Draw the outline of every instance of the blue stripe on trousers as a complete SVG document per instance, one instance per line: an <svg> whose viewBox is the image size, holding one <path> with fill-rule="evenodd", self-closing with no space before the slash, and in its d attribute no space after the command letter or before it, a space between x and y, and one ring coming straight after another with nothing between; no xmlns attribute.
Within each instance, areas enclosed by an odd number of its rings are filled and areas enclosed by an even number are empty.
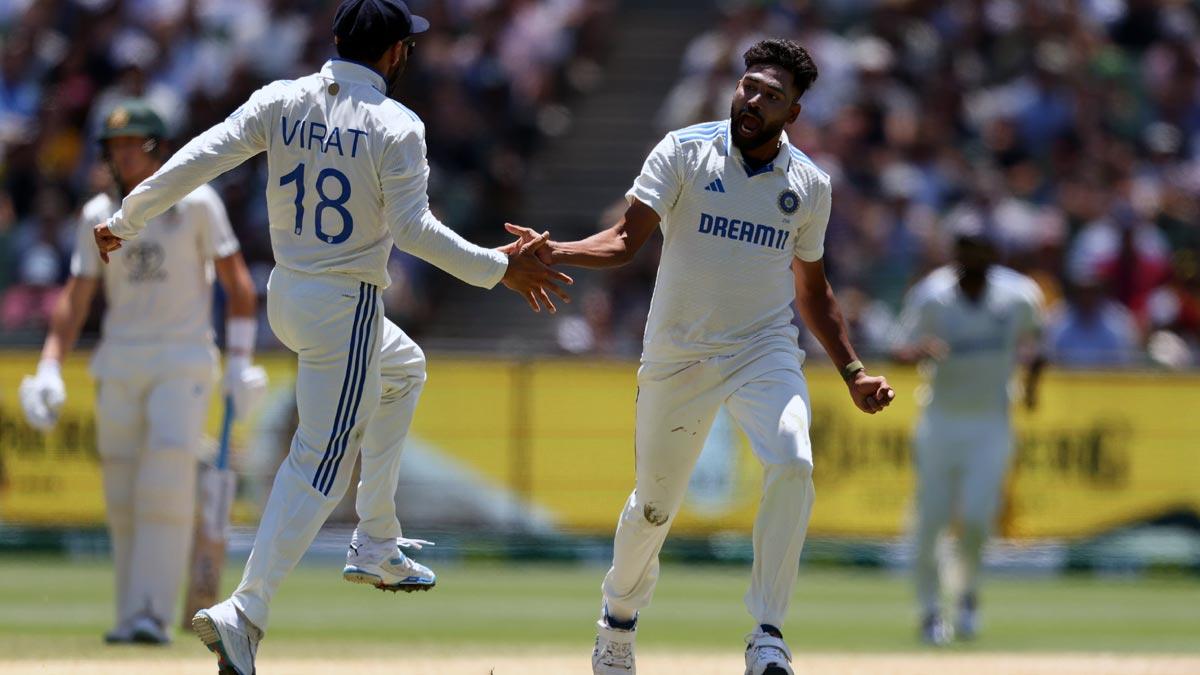
<svg viewBox="0 0 1200 675"><path fill-rule="evenodd" d="M361 354L358 362L361 368L357 393L353 398L353 406L350 411L349 422L346 427L335 451L336 457L329 482L325 489L326 496L331 487L333 480L336 476L348 445L350 433L355 424L358 409L364 393L366 374L371 356L370 350L374 347L374 322L376 317L378 305L377 300L378 289L372 285L369 300L370 304L369 313L366 320L365 337L361 344Z"/></svg>
<svg viewBox="0 0 1200 675"><path fill-rule="evenodd" d="M346 401L352 380L351 373L354 367L356 352L354 348L360 338L362 312L366 295L366 284L360 281L359 297L355 312L350 342L350 348L347 355L347 364L337 408L330 435L324 455L315 473L312 485L315 489L321 490L320 485L324 482L322 475L329 467L335 440L343 417L343 412L349 410Z"/></svg>

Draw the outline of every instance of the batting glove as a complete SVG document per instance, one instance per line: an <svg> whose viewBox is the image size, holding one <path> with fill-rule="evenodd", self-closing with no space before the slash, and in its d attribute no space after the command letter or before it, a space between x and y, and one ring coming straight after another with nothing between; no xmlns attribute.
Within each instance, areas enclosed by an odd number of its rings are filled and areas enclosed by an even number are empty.
<svg viewBox="0 0 1200 675"><path fill-rule="evenodd" d="M267 373L262 367L251 364L249 358L244 356L231 356L226 359L226 368L223 387L224 393L232 398L234 418L241 420L251 414L266 394L268 383Z"/></svg>
<svg viewBox="0 0 1200 675"><path fill-rule="evenodd" d="M61 376L59 364L52 360L41 360L34 376L24 376L19 388L19 397L25 417L30 426L41 431L50 431L56 425L61 407L66 399L65 385Z"/></svg>

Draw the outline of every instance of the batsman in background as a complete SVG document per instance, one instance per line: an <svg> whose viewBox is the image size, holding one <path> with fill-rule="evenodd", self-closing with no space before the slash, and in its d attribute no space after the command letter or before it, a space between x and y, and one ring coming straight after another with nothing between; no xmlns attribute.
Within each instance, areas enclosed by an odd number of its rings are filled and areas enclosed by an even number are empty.
<svg viewBox="0 0 1200 675"><path fill-rule="evenodd" d="M997 248L984 223L972 219L956 225L956 261L929 274L909 291L897 330L894 354L900 361L929 361L929 400L919 402L923 407L914 438L917 514L915 577L921 615L920 638L930 645L944 645L954 637L971 640L978 631L978 590L983 549L995 521L1013 447L1009 386L1023 347L1033 346L1023 390L1025 405L1033 409L1044 361L1037 347L1043 322L1042 295L1034 280L997 264ZM958 543L963 579L955 631L942 617L937 545L940 534L955 520L960 524Z"/></svg>
<svg viewBox="0 0 1200 675"><path fill-rule="evenodd" d="M90 366L97 383L96 424L116 582L116 625L104 638L111 643L168 643L168 622L173 623L193 532L198 448L219 363L213 340L211 312L213 269L228 298L224 392L233 399L235 414L245 414L267 387L265 372L251 364L256 326L256 295L220 196L208 185L191 186L174 208L147 221L144 237L113 265L102 265L93 240L93 225L117 212L121 197L162 165L165 126L159 117L144 101L131 100L117 105L108 115L100 134L101 148L119 194L100 193L84 205L69 278L53 312L37 373L21 382L20 398L28 422L37 429L52 430L66 394L59 366L75 343L97 292L102 285L107 304L100 341Z"/></svg>
<svg viewBox="0 0 1200 675"><path fill-rule="evenodd" d="M752 449L764 468L763 494L753 533L754 561L746 605L755 621L745 651L746 675L791 675L790 654L781 633L795 581L813 501L813 455L809 440L810 408L792 302L844 377L854 404L867 414L881 411L895 395L884 378L869 375L855 353L823 268L823 242L830 210L830 178L790 143L782 129L800 114L800 97L817 78L817 68L804 48L791 40L767 40L753 45L744 55L746 70L733 95L730 118L670 132L652 151L627 197L629 205L622 219L610 229L578 242L548 242L538 250L545 263L605 268L628 263L658 226L664 233L662 256L646 328L636 407L636 485L617 524L613 564L603 583L603 610L592 660L596 675L635 673L634 640L638 611L648 605L659 573L658 554L685 495L689 479L718 409L724 405L750 439ZM509 225L510 231L532 241L535 232Z"/></svg>
<svg viewBox="0 0 1200 675"><path fill-rule="evenodd" d="M284 578L293 569L346 489L355 459L362 448L361 478L356 501L359 520L342 575L348 580L401 591L429 587L436 581L431 571L400 552L402 530L395 511L400 455L425 378L425 358L415 343L383 315L380 289L389 284L386 263L393 244L474 285L490 288L501 282L527 299L536 311L543 301L553 311L549 293L563 294L554 282L571 283L570 278L545 266L519 239L497 250L474 246L443 225L428 207L424 125L414 113L388 95L409 59L415 36L430 25L399 0L344 0L337 9L333 32L339 58L328 61L319 72L294 80L278 80L257 91L224 121L192 140L126 197L119 212L94 230L102 256L135 243L146 222L199 185L265 151L268 165L267 202L275 266L269 282L268 313L273 331L298 357L296 392L299 422L289 453L277 473L242 580L231 599L197 613L192 624L205 644L218 655L221 672L252 675L258 642L268 625L270 601Z"/></svg>

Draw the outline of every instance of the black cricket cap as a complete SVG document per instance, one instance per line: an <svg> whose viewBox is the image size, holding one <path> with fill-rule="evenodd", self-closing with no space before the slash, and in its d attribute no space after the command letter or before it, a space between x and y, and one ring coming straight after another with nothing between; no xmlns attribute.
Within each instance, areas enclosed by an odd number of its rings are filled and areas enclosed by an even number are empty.
<svg viewBox="0 0 1200 675"><path fill-rule="evenodd" d="M425 32L430 26L428 19L412 14L404 0L343 0L337 9L334 20L334 32L340 43L350 46L356 51L373 54L381 54L397 42L411 35Z"/></svg>

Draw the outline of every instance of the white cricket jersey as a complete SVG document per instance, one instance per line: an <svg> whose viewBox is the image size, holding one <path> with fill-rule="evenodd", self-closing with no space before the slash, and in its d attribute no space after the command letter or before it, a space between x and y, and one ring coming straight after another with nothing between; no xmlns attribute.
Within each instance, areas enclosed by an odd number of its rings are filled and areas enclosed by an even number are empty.
<svg viewBox="0 0 1200 675"><path fill-rule="evenodd" d="M949 353L945 359L931 364L929 409L934 411L1007 414L1010 399L1009 384L1017 363L1019 347L1023 338L1036 338L1043 324L1042 293L1033 280L1008 268L993 265L988 272L985 292L978 304L969 300L959 286L959 271L951 265L934 270L909 291L897 330L897 346L913 346L925 338L934 337L946 343Z"/></svg>
<svg viewBox="0 0 1200 675"><path fill-rule="evenodd" d="M799 332L792 323L795 290L791 264L794 257L810 262L821 259L831 200L830 178L803 153L789 144L785 133L775 159L755 172L747 168L738 149L731 144L728 120L696 125L668 133L651 152L627 197L645 203L660 215L664 243L644 339L643 361L688 361L737 352L749 344L778 337L796 346Z"/></svg>
<svg viewBox="0 0 1200 675"><path fill-rule="evenodd" d="M202 184L173 207L150 221L140 239L126 243L107 265L101 262L91 229L117 211L119 203L109 194L100 194L88 201L82 210L71 266L72 276L100 278L106 297L106 309L102 324L102 336L105 343L117 346L139 346L169 344L212 344L212 286L214 275L212 261L232 255L240 250L222 201L211 187Z"/></svg>
<svg viewBox="0 0 1200 675"><path fill-rule="evenodd" d="M181 148L159 171L132 191L109 224L113 234L124 239L135 237L147 221L194 188L265 150L269 169L266 194L272 244L277 266L311 274L338 273L378 286L389 285L386 264L393 244L477 286L492 287L503 277L508 258L496 251L472 245L441 224L429 209L426 191L428 174L423 124L416 114L386 95L385 78L366 66L334 58L317 73L295 80L280 80L263 87L231 115Z"/></svg>

